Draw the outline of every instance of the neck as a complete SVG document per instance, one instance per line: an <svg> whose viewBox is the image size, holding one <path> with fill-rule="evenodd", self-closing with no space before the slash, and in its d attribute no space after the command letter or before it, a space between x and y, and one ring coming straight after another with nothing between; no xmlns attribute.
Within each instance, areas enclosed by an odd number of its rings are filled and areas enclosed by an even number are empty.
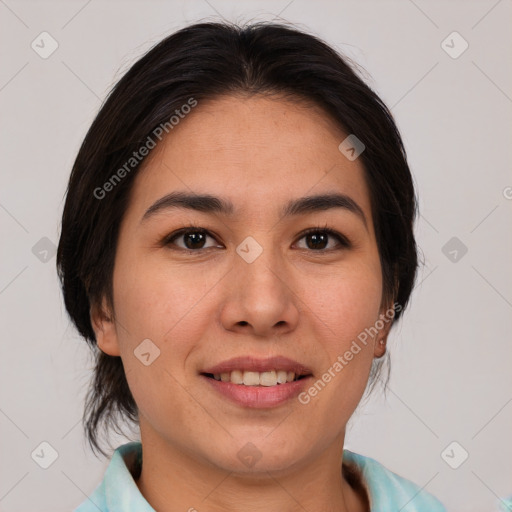
<svg viewBox="0 0 512 512"><path fill-rule="evenodd" d="M354 485L355 475L345 480L342 469L343 438L313 459L282 471L264 471L241 474L225 470L165 442L158 437L145 438L141 429L143 449L142 472L136 483L141 493L152 507L160 512L183 510L191 512L228 512L243 509L248 512L295 512L298 508L314 512L369 512L368 500L362 486Z"/></svg>

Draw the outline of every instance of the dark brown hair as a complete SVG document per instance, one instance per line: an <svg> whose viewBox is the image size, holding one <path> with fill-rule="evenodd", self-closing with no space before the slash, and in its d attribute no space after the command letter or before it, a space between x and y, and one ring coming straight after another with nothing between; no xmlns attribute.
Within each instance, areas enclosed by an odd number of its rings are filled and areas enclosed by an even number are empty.
<svg viewBox="0 0 512 512"><path fill-rule="evenodd" d="M416 210L416 199L412 179L401 138L390 112L379 98L356 73L346 59L316 37L284 25L261 23L241 27L222 23L201 23L189 26L165 38L133 65L112 90L92 124L81 146L71 173L62 220L62 228L57 257L57 266L67 310L78 330L94 351L95 363L94 378L87 397L84 414L84 425L90 445L105 455L99 444L98 430L102 422L105 430L126 419L138 424L138 410L127 383L121 358L107 355L98 349L90 319L90 308L104 300L113 307L112 286L113 267L120 224L126 209L133 181L141 166L137 162L128 169L126 164L160 125L169 124L170 117L192 98L198 102L228 94L253 93L275 94L319 105L348 134L354 134L366 147L360 157L369 189L376 236L381 262L385 304L395 304L395 321L399 318L409 299L413 286L418 262L413 227ZM123 177L108 187L108 196L97 193L116 174ZM382 359L372 367L370 382L375 383Z"/></svg>

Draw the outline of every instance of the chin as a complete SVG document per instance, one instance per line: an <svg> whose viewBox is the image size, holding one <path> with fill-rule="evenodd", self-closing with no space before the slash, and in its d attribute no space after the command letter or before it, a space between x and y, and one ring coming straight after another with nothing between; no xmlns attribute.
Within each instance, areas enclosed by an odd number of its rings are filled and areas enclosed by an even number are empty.
<svg viewBox="0 0 512 512"><path fill-rule="evenodd" d="M225 444L212 442L216 447L215 453L210 449L207 455L211 463L223 470L240 474L249 474L255 476L259 474L268 478L268 472L276 472L285 471L300 463L308 454L302 441L298 439L294 441L285 435L272 437L271 430L265 428L265 434L238 436L226 440ZM312 444L308 443L309 450Z"/></svg>

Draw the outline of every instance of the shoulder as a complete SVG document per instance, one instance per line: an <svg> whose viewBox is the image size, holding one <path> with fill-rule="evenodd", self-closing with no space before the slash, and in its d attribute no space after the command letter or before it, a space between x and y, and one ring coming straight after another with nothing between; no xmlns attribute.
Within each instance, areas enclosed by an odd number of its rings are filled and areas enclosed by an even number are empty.
<svg viewBox="0 0 512 512"><path fill-rule="evenodd" d="M391 471L374 459L350 451L345 449L343 453L343 462L349 465L355 466L359 473L369 497L371 510L385 511L390 510L399 510L403 512L446 512L445 508L439 500L413 482Z"/></svg>
<svg viewBox="0 0 512 512"><path fill-rule="evenodd" d="M140 464L142 453L142 446L140 442L131 442L118 447L114 452L101 482L90 496L77 507L73 512L155 512L139 491L133 475L137 473L137 469Z"/></svg>

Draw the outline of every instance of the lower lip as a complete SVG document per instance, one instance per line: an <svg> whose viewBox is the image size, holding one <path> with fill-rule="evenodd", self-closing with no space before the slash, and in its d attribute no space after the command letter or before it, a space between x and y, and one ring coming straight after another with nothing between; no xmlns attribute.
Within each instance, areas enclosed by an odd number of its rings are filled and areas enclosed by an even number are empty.
<svg viewBox="0 0 512 512"><path fill-rule="evenodd" d="M217 392L241 406L260 409L267 408L276 407L299 395L302 390L308 385L311 375L296 381L272 386L250 386L240 385L229 382L218 381L214 379L201 375L213 388Z"/></svg>

